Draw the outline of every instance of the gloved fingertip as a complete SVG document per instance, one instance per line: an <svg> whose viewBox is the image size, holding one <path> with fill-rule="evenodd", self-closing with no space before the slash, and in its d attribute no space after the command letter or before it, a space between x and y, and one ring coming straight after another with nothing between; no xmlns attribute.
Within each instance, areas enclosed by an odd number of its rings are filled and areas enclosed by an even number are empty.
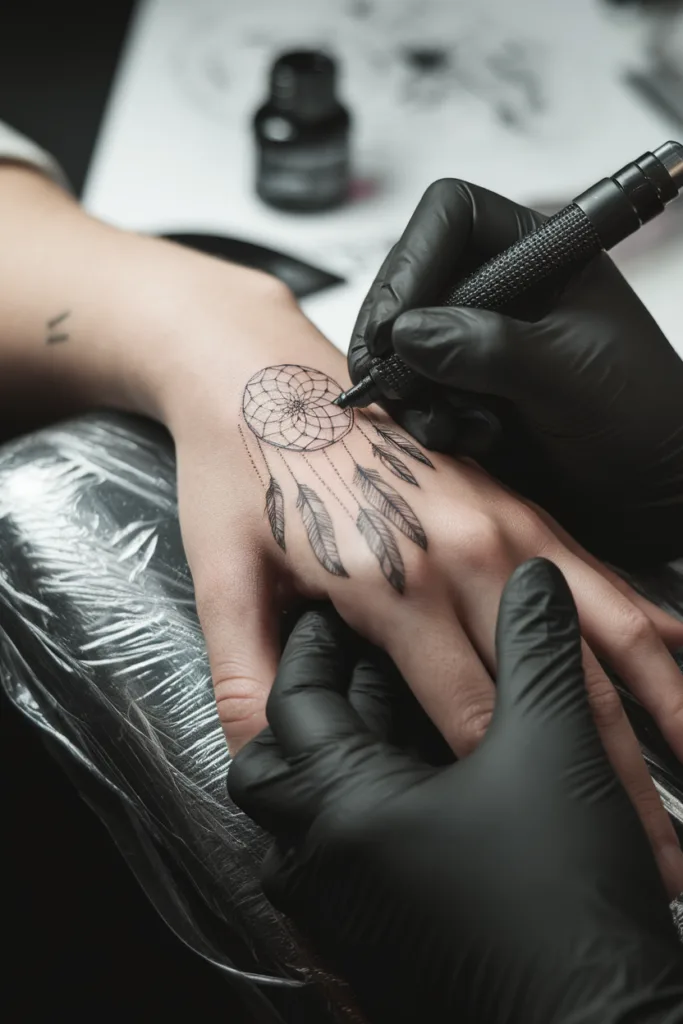
<svg viewBox="0 0 683 1024"><path fill-rule="evenodd" d="M231 758L226 775L226 789L228 797L235 805L244 809L244 804L248 802L251 791L275 766L279 766L282 760L280 747L271 729L266 727L252 739L245 743L233 754L231 749Z"/></svg>
<svg viewBox="0 0 683 1024"><path fill-rule="evenodd" d="M577 648L580 637L577 609L570 590L562 573L555 564L538 556L518 566L506 585L501 602L498 625L498 640L502 650L509 650L515 647L515 641L531 646L537 643L544 644L549 636L554 644Z"/></svg>
<svg viewBox="0 0 683 1024"><path fill-rule="evenodd" d="M564 576L555 563L542 557L536 557L528 560L517 567L510 578L504 592L504 600L513 601L522 601L531 605L536 605L540 602L547 606L547 610L551 612L553 608L564 613L575 612L574 600ZM552 605L548 602L551 597Z"/></svg>
<svg viewBox="0 0 683 1024"><path fill-rule="evenodd" d="M585 691L580 628L575 603L561 571L550 561L536 557L518 567L506 585L501 601L496 634L498 670L499 707L516 708L523 718L529 713L533 722L543 718L545 735L555 728L564 729L567 716L578 712L579 733L591 718Z"/></svg>
<svg viewBox="0 0 683 1024"><path fill-rule="evenodd" d="M327 641L334 643L343 635L345 628L343 621L332 605L328 604L320 604L313 608L310 608L303 613L292 631L291 637L296 637L300 642L308 638L318 641Z"/></svg>

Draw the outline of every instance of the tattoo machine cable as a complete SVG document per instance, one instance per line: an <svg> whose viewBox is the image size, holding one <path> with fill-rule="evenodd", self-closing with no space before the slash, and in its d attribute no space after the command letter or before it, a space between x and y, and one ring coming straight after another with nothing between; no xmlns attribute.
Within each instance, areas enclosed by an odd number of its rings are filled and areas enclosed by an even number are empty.
<svg viewBox="0 0 683 1024"><path fill-rule="evenodd" d="M628 164L611 177L603 179L581 194L542 225L481 266L449 292L442 304L504 312L511 302L563 270L577 271L601 251L610 249L660 213L683 190L683 144L671 141ZM395 354L371 364L367 376L336 399L334 403L342 408L365 407L382 397L392 400L406 398L425 381Z"/></svg>

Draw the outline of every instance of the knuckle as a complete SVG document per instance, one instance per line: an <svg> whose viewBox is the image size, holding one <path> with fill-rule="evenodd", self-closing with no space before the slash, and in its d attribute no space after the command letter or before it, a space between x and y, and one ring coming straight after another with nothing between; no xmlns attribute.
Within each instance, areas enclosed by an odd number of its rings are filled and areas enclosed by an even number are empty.
<svg viewBox="0 0 683 1024"><path fill-rule="evenodd" d="M554 538L536 510L525 503L513 498L506 508L506 524L514 534L517 544L526 551L532 552L534 557L538 557L548 550Z"/></svg>
<svg viewBox="0 0 683 1024"><path fill-rule="evenodd" d="M449 740L460 756L471 753L479 744L483 738L490 724L494 709L494 695L487 696L480 693L472 694L461 694Z"/></svg>
<svg viewBox="0 0 683 1024"><path fill-rule="evenodd" d="M475 513L468 516L458 527L455 542L459 563L476 572L498 565L503 561L507 562L509 554L505 536L499 523L486 514ZM447 533L453 544L453 535L450 529Z"/></svg>
<svg viewBox="0 0 683 1024"><path fill-rule="evenodd" d="M236 667L222 666L213 671L213 685L216 704L220 721L224 728L228 731L236 729L240 732L247 731L249 726L253 725L256 732L265 724L265 709L269 688L264 686L262 681L240 673Z"/></svg>
<svg viewBox="0 0 683 1024"><path fill-rule="evenodd" d="M645 613L634 606L630 606L620 617L619 628L621 636L621 646L627 650L631 651L645 647L651 647L658 643L657 633L652 623Z"/></svg>

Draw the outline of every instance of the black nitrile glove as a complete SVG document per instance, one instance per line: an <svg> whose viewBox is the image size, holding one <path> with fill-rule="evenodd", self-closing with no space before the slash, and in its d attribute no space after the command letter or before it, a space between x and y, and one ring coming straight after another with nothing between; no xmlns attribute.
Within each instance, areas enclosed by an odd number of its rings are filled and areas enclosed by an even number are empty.
<svg viewBox="0 0 683 1024"><path fill-rule="evenodd" d="M633 563L673 558L683 552L683 362L606 254L597 258L562 290L558 282L516 304L513 317L483 311L436 306L453 283L539 225L545 218L496 194L458 180L440 180L428 188L403 235L386 260L360 312L348 354L352 380L361 379L371 358L395 352L432 385L402 403L386 402L391 414L425 446L474 457L515 489L542 504L599 555ZM503 440L496 451L487 454L478 419L459 415L463 392L495 397L502 406Z"/></svg>
<svg viewBox="0 0 683 1024"><path fill-rule="evenodd" d="M288 642L268 704L269 727L238 755L227 776L230 797L277 839L263 865L263 887L275 906L291 917L333 969L349 983L372 1024L427 1021L431 1024L647 1024L683 1022L683 955L647 839L629 801L605 757L585 695L578 621L571 595L557 567L538 558L517 569L503 596L498 625L498 700L492 723L479 748L464 761L438 769L374 736L346 696L355 686L356 662L348 632L332 611L309 612L300 620Z"/></svg>

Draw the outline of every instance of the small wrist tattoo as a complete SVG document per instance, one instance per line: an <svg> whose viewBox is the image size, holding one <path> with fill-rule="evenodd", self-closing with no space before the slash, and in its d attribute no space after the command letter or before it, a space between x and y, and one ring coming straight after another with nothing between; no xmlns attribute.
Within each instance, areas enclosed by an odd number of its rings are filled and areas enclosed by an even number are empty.
<svg viewBox="0 0 683 1024"><path fill-rule="evenodd" d="M64 328L65 323L71 314L71 310L67 310L50 319L46 323L46 335L45 344L50 345L68 341L71 335Z"/></svg>

